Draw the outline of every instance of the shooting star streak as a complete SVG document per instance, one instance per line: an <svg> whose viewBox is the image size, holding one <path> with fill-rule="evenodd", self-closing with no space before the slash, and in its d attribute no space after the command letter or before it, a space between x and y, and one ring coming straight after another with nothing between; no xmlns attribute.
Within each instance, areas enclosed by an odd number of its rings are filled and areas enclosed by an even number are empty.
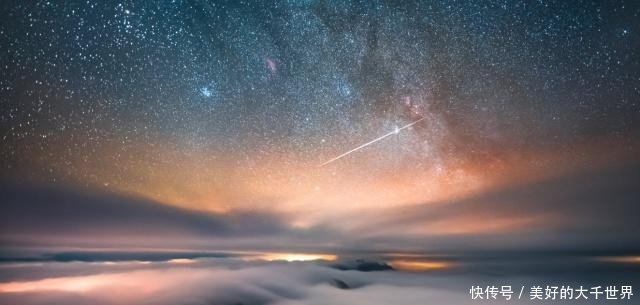
<svg viewBox="0 0 640 305"><path fill-rule="evenodd" d="M391 132L381 136L369 142L363 144L338 156L331 159L319 165L318 167L322 167L329 164L350 154L356 151L373 144L383 139L392 135L397 134L404 129L408 128L420 122L426 118L427 117L423 117L411 123L400 128L396 128L395 130Z"/></svg>

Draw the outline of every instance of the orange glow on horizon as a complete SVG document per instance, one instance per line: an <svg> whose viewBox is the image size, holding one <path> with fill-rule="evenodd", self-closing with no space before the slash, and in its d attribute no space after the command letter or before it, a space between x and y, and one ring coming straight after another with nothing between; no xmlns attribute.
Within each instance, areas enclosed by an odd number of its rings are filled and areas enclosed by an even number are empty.
<svg viewBox="0 0 640 305"><path fill-rule="evenodd" d="M131 179L115 178L111 164L99 164L85 170L93 172L100 182L87 181L108 190L150 199L162 203L188 209L221 213L243 210L267 211L286 216L284 220L290 225L305 228L324 221L366 212L427 203L443 203L468 197L508 185L546 178L589 165L594 166L610 159L621 160L630 158L609 149L606 141L596 139L583 145L576 145L576 150L589 151L600 159L578 160L572 152L552 150L532 151L517 147L506 150L490 149L486 153L469 156L453 154L444 159L430 160L426 158L403 158L392 164L381 164L373 152L365 152L318 169L325 156L310 156L294 150L289 151L284 147L277 151L264 151L263 154L243 163L236 162L232 156L210 153L206 151L189 152L188 159L179 148L171 145L149 144L133 149L135 153L129 170ZM525 225L534 219L515 219L511 221L495 222L490 226L465 224L457 228L444 224L437 225L443 232L464 233L479 230L492 231ZM144 157L151 152L164 162L152 162ZM342 222L342 226L350 226L349 222Z"/></svg>
<svg viewBox="0 0 640 305"><path fill-rule="evenodd" d="M180 258L176 258L178 259L171 259L167 261L168 263L175 264L188 264L193 263L196 261L192 259Z"/></svg>
<svg viewBox="0 0 640 305"><path fill-rule="evenodd" d="M286 261L290 262L301 261L328 260L330 261L337 259L337 256L332 254L320 254L298 253L266 253L264 254L260 254L252 258L259 259L269 261Z"/></svg>
<svg viewBox="0 0 640 305"><path fill-rule="evenodd" d="M86 292L97 288L111 285L125 279L121 274L111 274L109 275L101 275L79 276L70 277L50 278L32 281L23 281L0 283L0 293L18 293L36 291L56 291L79 292Z"/></svg>
<svg viewBox="0 0 640 305"><path fill-rule="evenodd" d="M407 271L431 271L448 269L454 266L454 263L445 261L433 260L408 260L399 259L395 260L392 260L388 263L395 269Z"/></svg>
<svg viewBox="0 0 640 305"><path fill-rule="evenodd" d="M607 262L621 263L634 264L640 264L640 256L610 256L606 257L600 257L599 260Z"/></svg>

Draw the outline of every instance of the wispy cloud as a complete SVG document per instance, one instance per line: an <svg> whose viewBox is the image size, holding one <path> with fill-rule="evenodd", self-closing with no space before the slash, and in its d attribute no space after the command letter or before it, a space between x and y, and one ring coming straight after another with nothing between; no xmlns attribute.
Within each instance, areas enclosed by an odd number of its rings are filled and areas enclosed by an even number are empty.
<svg viewBox="0 0 640 305"><path fill-rule="evenodd" d="M283 215L265 211L214 213L183 209L146 200L105 193L84 193L74 191L30 186L12 187L5 185L0 190L3 212L0 216L0 237L5 245L49 245L124 247L135 245L149 247L221 250L236 249L282 249L305 252L322 250L339 253L377 251L406 251L456 253L466 253L486 250L499 251L525 250L556 251L576 251L596 248L605 251L638 251L638 233L640 226L635 220L640 211L637 201L640 197L640 166L636 165L612 168L567 176L495 190L460 200L437 202L352 214L346 213L330 222L319 223L303 228L291 225Z"/></svg>

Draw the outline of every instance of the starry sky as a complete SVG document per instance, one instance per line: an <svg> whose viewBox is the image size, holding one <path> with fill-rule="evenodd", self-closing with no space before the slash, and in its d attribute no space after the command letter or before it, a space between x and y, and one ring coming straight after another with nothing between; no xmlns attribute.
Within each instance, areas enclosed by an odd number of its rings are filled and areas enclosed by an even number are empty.
<svg viewBox="0 0 640 305"><path fill-rule="evenodd" d="M454 201L465 207L467 198L506 198L515 203L522 197L497 195L502 189L568 177L605 168L636 163L640 153L640 4L635 1L212 1L2 1L0 24L0 149L2 182L62 187L85 193L110 194L180 209L181 213L211 213L234 220L266 211L288 230L318 228L340 219L331 230L366 228L373 224L349 222L353 215L370 215L374 220L409 211L416 205ZM548 215L517 215L517 208L485 229L490 231L533 226L558 220ZM428 230L449 233L477 231L465 215L455 214L450 222L416 226L411 235ZM389 133L393 134L327 164L333 158ZM83 199L74 206L62 205L69 210L83 205Z"/></svg>

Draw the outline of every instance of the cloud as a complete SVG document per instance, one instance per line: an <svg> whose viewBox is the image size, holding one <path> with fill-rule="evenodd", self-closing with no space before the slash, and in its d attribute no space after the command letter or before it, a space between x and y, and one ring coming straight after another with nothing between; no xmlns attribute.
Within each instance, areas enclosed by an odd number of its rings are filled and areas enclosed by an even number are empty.
<svg viewBox="0 0 640 305"><path fill-rule="evenodd" d="M459 200L428 203L405 207L372 212L361 217L368 220L353 227L351 232L365 236L359 243L398 249L407 248L420 249L426 251L441 251L464 252L478 250L571 250L628 251L640 249L640 240L635 232L640 231L640 223L635 219L640 212L640 163L625 166L587 172L493 190L482 194Z"/></svg>
<svg viewBox="0 0 640 305"><path fill-rule="evenodd" d="M248 212L212 213L208 212L182 209L143 199L109 193L97 192L92 193L63 189L30 185L26 186L6 185L0 185L0 210L0 240L5 242L16 241L39 240L45 242L49 239L65 240L82 239L88 240L101 239L116 241L133 237L166 240L165 246L172 245L171 239L180 237L184 238L262 236L281 232L287 228L277 216L268 213Z"/></svg>
<svg viewBox="0 0 640 305"><path fill-rule="evenodd" d="M144 247L214 250L277 250L289 252L334 252L338 254L402 251L425 253L466 254L491 251L597 251L603 253L628 253L640 250L640 240L635 232L640 231L640 225L635 218L640 212L640 164L631 164L497 189L460 200L436 202L386 209L360 210L356 213L346 212L328 221L303 228L292 226L281 216L266 212L245 212L213 213L181 209L142 199L104 193L84 193L75 191L31 186L1 186L0 240L6 247L24 244L46 246L107 247Z"/></svg>
<svg viewBox="0 0 640 305"><path fill-rule="evenodd" d="M92 274L52 276L27 281L0 283L0 303L5 304L154 304L218 304L222 305L315 304L415 304L416 300L433 301L447 301L464 300L468 287L455 284L448 288L457 290L449 291L432 284L434 278L427 274L380 272L374 274L355 271L342 271L310 263L271 263L263 265L247 262L242 265L231 268L223 260L208 264L184 267L157 265L153 268L120 270L113 272L96 271ZM351 287L347 290L335 286L337 280ZM40 267L48 270L48 264Z"/></svg>
<svg viewBox="0 0 640 305"><path fill-rule="evenodd" d="M167 262L149 265L131 264L99 266L83 263L48 263L39 266L40 276L29 280L0 282L0 303L9 305L62 304L216 304L220 305L323 304L366 304L370 305L389 304L399 305L410 304L477 304L478 300L471 300L468 292L471 285L512 285L516 287L524 286L561 284L568 285L637 284L638 280L633 274L638 268L625 269L625 273L601 272L591 280L585 280L584 274L564 270L554 271L559 265L551 264L542 265L548 273L530 273L533 268L513 274L501 274L491 267L479 270L472 268L440 272L401 272L391 271L377 272L341 271L312 262L300 263L268 262L241 262L231 259L217 259L212 261L204 260L185 265L175 265ZM14 269L26 274L35 270L13 265ZM525 294L525 299L509 301L516 304L530 304ZM335 285L338 281L346 285L348 289ZM516 267L522 265L521 261L509 264ZM75 273L70 273L68 268L75 269Z"/></svg>

